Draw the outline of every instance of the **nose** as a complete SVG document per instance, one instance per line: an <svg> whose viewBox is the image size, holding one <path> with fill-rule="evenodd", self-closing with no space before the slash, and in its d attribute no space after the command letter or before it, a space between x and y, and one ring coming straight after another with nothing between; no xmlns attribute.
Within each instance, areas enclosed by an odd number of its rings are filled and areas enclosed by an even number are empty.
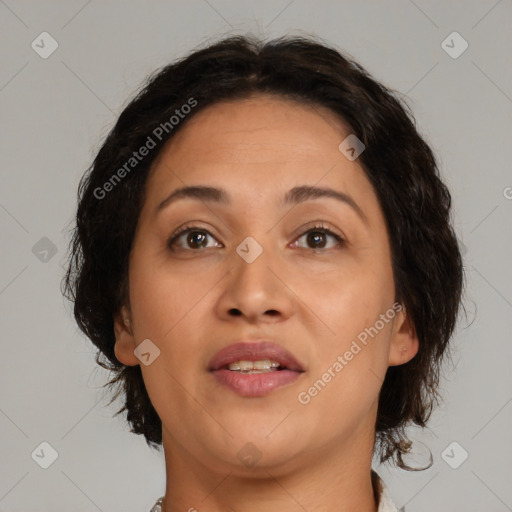
<svg viewBox="0 0 512 512"><path fill-rule="evenodd" d="M272 254L270 249L264 249L258 257L252 261L241 256L238 252L233 253L228 275L223 281L223 289L217 304L217 313L222 319L231 320L235 317L242 317L251 324L280 322L291 317L295 308L294 294L290 287L290 277L280 259Z"/></svg>

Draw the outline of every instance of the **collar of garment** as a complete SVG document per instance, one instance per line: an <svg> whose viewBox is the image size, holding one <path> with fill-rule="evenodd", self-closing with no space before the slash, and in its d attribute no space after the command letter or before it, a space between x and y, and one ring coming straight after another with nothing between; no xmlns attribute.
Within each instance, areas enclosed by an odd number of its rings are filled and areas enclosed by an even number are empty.
<svg viewBox="0 0 512 512"><path fill-rule="evenodd" d="M399 511L393 502L384 482L372 468L371 474L372 484L376 500L378 504L378 512L406 512L402 509ZM162 512L162 505L164 497L160 497L151 509L150 512Z"/></svg>

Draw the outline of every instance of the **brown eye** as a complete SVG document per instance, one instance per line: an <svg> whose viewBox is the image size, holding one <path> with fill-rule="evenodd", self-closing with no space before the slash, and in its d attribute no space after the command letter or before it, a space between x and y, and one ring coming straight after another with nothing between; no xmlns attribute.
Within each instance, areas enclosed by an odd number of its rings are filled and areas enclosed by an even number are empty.
<svg viewBox="0 0 512 512"><path fill-rule="evenodd" d="M195 248L204 246L208 235L204 232L196 231L191 231L187 233L186 239L186 243Z"/></svg>
<svg viewBox="0 0 512 512"><path fill-rule="evenodd" d="M321 248L325 247L326 243L326 234L322 232L316 231L312 231L307 234L307 238L306 239L308 244L310 244L314 246L313 248Z"/></svg>
<svg viewBox="0 0 512 512"><path fill-rule="evenodd" d="M178 247L187 249L201 249L208 248L207 243L209 237L213 238L213 236L206 230L195 227L187 227L172 235L167 245L172 248L177 245Z"/></svg>
<svg viewBox="0 0 512 512"><path fill-rule="evenodd" d="M321 227L317 227L307 231L300 236L298 240L306 236L306 242L307 246L302 248L318 249L331 248L335 247L337 245L344 245L344 240L340 236L334 233L330 230L326 228ZM338 243L335 243L329 247L325 247L328 243L328 238L334 239Z"/></svg>

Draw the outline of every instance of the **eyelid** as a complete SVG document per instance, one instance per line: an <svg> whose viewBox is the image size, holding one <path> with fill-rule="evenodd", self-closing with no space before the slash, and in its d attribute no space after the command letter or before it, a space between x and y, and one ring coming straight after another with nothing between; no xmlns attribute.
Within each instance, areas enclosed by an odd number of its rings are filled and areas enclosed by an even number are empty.
<svg viewBox="0 0 512 512"><path fill-rule="evenodd" d="M319 230L320 231L324 231L333 236L345 241L346 237L330 224L325 221L318 220L316 221L312 221L302 226L296 230L297 235L293 235L299 237L311 231Z"/></svg>

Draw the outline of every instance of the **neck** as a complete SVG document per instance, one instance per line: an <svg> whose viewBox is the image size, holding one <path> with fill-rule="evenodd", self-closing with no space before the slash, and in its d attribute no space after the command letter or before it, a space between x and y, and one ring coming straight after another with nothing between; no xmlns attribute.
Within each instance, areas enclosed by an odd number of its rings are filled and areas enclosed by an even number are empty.
<svg viewBox="0 0 512 512"><path fill-rule="evenodd" d="M363 429L346 440L337 439L320 450L296 456L293 461L278 465L264 466L257 464L249 475L235 466L219 468L196 458L163 428L163 441L166 458L167 487L162 512L223 512L228 510L235 512L262 512L274 509L283 512L297 512L307 510L323 510L329 512L378 512L371 472L371 464L375 438L373 430Z"/></svg>

